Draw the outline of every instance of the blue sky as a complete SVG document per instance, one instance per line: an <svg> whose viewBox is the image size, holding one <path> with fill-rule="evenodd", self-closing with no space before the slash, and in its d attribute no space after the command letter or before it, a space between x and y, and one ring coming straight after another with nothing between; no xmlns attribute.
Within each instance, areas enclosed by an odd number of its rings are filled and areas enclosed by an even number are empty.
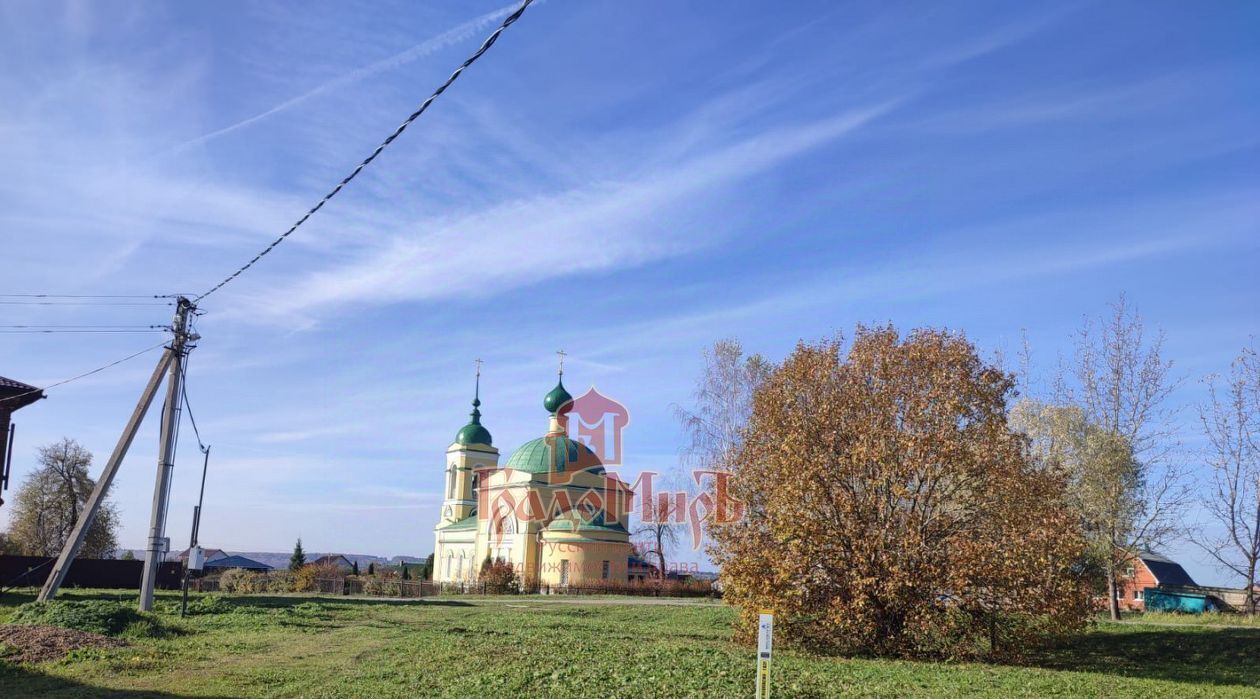
<svg viewBox="0 0 1260 699"><path fill-rule="evenodd" d="M1181 377L1183 458L1196 461L1193 404L1204 396L1200 377L1221 370L1258 329L1260 157L1260 8L1250 3L642 3L549 1L538 4L370 169L274 254L205 303L187 389L204 438L214 445L202 541L233 550L286 550L300 534L309 550L427 554L440 500L444 449L468 415L474 357L484 358L483 418L504 453L545 430L541 398L554 382L555 349L569 352L567 379L575 393L593 384L631 409L625 474L673 467L683 441L670 406L687 403L703 347L724 336L778 359L796 344L870 321L961 329L985 352L1014 351L1025 328L1044 371L1070 349L1073 330L1122 292L1167 336L1166 350ZM370 11L337 3L5 3L0 8L0 227L6 264L2 293L159 293L204 291L282 231L394 128L511 9L494 2L374 4ZM35 446L67 434L81 440L103 463L156 357L152 354L67 386L20 413L15 482L31 469ZM159 342L160 335L3 335L0 374L42 386ZM125 547L143 545L155 467L156 421L150 419L115 484ZM167 307L0 306L3 324L139 324L168 322ZM170 535L182 547L196 493L198 454L186 429L176 473ZM1199 579L1225 581L1190 544L1171 549Z"/></svg>

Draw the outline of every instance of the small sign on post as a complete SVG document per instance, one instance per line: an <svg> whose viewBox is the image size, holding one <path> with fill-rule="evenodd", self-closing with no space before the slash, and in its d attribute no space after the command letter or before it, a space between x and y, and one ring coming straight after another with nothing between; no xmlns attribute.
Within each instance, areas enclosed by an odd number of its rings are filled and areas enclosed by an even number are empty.
<svg viewBox="0 0 1260 699"><path fill-rule="evenodd" d="M770 693L769 686L772 651L773 623L774 618L772 610L762 609L759 618L757 649L756 684L756 699L769 699Z"/></svg>

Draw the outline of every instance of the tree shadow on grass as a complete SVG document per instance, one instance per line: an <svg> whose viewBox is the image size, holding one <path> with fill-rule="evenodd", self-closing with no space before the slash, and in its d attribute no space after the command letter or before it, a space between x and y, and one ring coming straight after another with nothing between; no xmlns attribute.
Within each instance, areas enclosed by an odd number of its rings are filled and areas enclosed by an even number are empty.
<svg viewBox="0 0 1260 699"><path fill-rule="evenodd" d="M311 603L327 605L374 606L423 605L428 606L467 607L475 606L468 602L445 598L423 597L397 599L325 595L284 595L205 593L190 593L189 604L207 595L215 595L225 603L235 607L288 608ZM57 598L69 600L105 600L125 602L137 602L138 592L125 590L91 590L67 589ZM30 588L7 592L0 599L0 607L13 607L35 600L38 591ZM159 603L179 600L179 592L165 591L158 593L157 599Z"/></svg>
<svg viewBox="0 0 1260 699"><path fill-rule="evenodd" d="M342 596L287 596L279 595L273 596L248 594L236 596L221 595L222 602L235 607L252 607L268 609L276 609L289 608L312 604L327 606L436 606L469 607L474 605L462 601L446 599L436 599L424 597L399 599L382 599Z"/></svg>
<svg viewBox="0 0 1260 699"><path fill-rule="evenodd" d="M43 673L34 666L23 664L15 665L0 660L0 687L4 688L4 697L28 697L57 698L61 697L124 698L140 697L161 699L181 697L190 695L179 694L149 690L120 690L94 686L80 682Z"/></svg>
<svg viewBox="0 0 1260 699"><path fill-rule="evenodd" d="M1095 631L1065 640L1030 657L1030 664L1047 669L1100 673L1202 684L1260 686L1260 629L1181 627L1127 626L1105 625Z"/></svg>

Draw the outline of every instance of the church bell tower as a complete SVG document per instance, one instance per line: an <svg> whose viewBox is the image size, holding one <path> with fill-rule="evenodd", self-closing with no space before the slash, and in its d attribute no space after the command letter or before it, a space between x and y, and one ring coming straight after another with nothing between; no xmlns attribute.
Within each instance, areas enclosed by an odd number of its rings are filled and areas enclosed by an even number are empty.
<svg viewBox="0 0 1260 699"><path fill-rule="evenodd" d="M445 491L441 517L443 523L459 522L475 513L477 504L478 472L498 466L499 451L492 445L491 433L481 424L479 392L480 364L478 360L474 399L470 422L458 431L455 440L446 451Z"/></svg>

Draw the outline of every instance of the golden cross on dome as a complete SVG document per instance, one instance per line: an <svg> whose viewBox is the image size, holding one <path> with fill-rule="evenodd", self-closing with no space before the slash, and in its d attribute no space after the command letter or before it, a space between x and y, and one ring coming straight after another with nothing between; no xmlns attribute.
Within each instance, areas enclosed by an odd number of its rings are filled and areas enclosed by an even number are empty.
<svg viewBox="0 0 1260 699"><path fill-rule="evenodd" d="M563 349L556 351L559 358L559 375L562 376L564 367L564 361L567 354Z"/></svg>

